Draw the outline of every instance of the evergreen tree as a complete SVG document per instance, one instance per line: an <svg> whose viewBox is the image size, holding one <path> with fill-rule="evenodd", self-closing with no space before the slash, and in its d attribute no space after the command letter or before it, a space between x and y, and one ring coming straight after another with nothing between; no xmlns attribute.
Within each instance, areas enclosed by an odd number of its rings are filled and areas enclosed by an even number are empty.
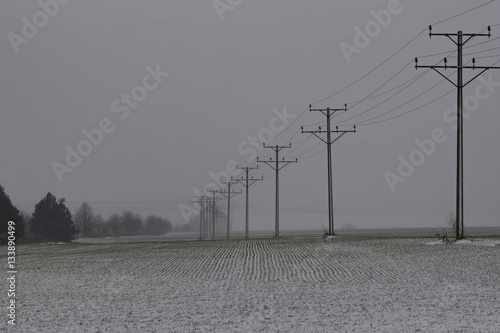
<svg viewBox="0 0 500 333"><path fill-rule="evenodd" d="M75 238L77 231L73 223L71 214L68 208L66 207L64 198L57 201L56 197L49 192L35 207L35 211L33 214L31 225L31 231L39 240L46 241L57 241L68 242Z"/></svg>
<svg viewBox="0 0 500 333"><path fill-rule="evenodd" d="M24 221L19 211L12 203L9 197L5 192L4 188L0 184L0 237L2 242L7 238L8 222L11 221L15 222L15 231L16 239L21 238L24 234Z"/></svg>

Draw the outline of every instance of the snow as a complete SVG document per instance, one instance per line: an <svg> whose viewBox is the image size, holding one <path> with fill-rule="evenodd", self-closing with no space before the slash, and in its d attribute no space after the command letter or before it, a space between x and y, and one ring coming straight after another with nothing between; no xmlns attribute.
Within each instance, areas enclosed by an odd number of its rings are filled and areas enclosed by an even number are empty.
<svg viewBox="0 0 500 333"><path fill-rule="evenodd" d="M326 240L330 240L338 238L338 236L334 235L325 235L324 239Z"/></svg>
<svg viewBox="0 0 500 333"><path fill-rule="evenodd" d="M490 239L464 239L460 240L452 241L448 243L442 240L435 241L426 243L426 245L465 245L484 246L488 246L493 247L497 245L500 245L500 240Z"/></svg>
<svg viewBox="0 0 500 333"><path fill-rule="evenodd" d="M500 332L500 246L425 246L431 239L410 238L406 239L388 238L338 237L333 242L321 238L282 238L275 239L198 241L109 243L46 245L23 245L18 247L18 326L5 329L6 321L1 322L0 331L17 332L332 332ZM499 238L470 243L500 243ZM6 261L6 251L2 251L2 260ZM5 305L6 292L1 297Z"/></svg>

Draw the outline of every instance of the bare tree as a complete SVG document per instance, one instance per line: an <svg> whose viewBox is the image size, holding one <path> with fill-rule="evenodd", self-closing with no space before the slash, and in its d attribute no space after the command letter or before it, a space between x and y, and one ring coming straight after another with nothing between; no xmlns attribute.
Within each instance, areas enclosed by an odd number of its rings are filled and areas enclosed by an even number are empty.
<svg viewBox="0 0 500 333"><path fill-rule="evenodd" d="M122 223L123 227L129 236L134 235L139 235L142 230L143 226L142 217L129 211L123 211L122 216Z"/></svg>
<svg viewBox="0 0 500 333"><path fill-rule="evenodd" d="M450 213L448 217L447 218L447 225L453 230L456 235L457 233L457 228L458 226L458 235L461 235L462 238L464 238L463 235L463 228L468 224L466 223L462 224L464 225L457 225L455 216L450 210Z"/></svg>
<svg viewBox="0 0 500 333"><path fill-rule="evenodd" d="M441 231L437 230L434 229L436 237L442 239L443 243L447 244L451 243L448 237L448 230L447 232L446 228L441 228Z"/></svg>
<svg viewBox="0 0 500 333"><path fill-rule="evenodd" d="M23 210L20 210L20 215L24 225L24 236L27 238L29 238L30 232L30 227L32 215L27 212Z"/></svg>
<svg viewBox="0 0 500 333"><path fill-rule="evenodd" d="M76 211L74 217L74 221L79 232L80 237L91 237L94 220L94 214L93 210L90 205L85 201Z"/></svg>
<svg viewBox="0 0 500 333"><path fill-rule="evenodd" d="M94 222L96 230L97 237L103 237L105 234L105 221L102 215L100 214L95 214L94 218Z"/></svg>
<svg viewBox="0 0 500 333"><path fill-rule="evenodd" d="M120 215L116 214L112 214L109 218L108 217L107 224L111 231L113 236L116 237L120 236L120 231L122 227L122 218Z"/></svg>

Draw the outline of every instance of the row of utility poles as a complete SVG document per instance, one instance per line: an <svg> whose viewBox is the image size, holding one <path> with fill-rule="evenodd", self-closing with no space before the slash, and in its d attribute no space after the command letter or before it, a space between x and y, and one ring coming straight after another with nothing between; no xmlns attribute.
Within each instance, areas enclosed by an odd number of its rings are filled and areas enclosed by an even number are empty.
<svg viewBox="0 0 500 333"><path fill-rule="evenodd" d="M491 37L491 28L487 27L488 33L464 33L460 30L456 33L433 33L429 25L429 36L445 36L457 45L457 65L449 65L445 57L443 65L434 65L426 66L418 65L418 59L415 57L415 68L429 68L434 70L457 88L457 148L456 163L457 167L456 176L456 219L455 223L456 239L464 239L463 160L463 88L489 69L500 69L500 67L488 66L476 66L475 59L472 59L472 66L463 65L463 57L462 50L464 45L474 37ZM231 185L242 184L246 189L245 239L249 237L249 187L263 178L249 177L249 172L259 167L238 167L237 168L245 171L245 176L238 179L232 178L228 181L222 182L227 186L227 190L212 191L213 197L211 198L212 226L208 223L205 209L206 197L199 197L198 202L200 206L200 238L205 237L211 232L212 240L217 233L215 225L216 215L215 208L216 202L224 198L216 197L217 192L221 194L228 200L227 223L227 238L230 238L230 201L233 196L242 192L231 190ZM302 134L311 134L315 136L327 145L328 195L328 204L329 226L327 237L335 235L334 226L334 202L331 145L348 133L356 133L356 125L349 129L339 130L338 125L332 130L331 123L331 117L337 112L347 112L347 107L346 103L343 108L319 108L315 109L309 106L309 112L321 112L326 118L326 130L320 127L316 130L305 130L301 127ZM274 150L275 157L268 160L257 159L257 163L264 163L275 171L275 237L279 237L279 171L291 163L297 163L298 159L292 160L279 159L279 154L283 149L291 148L291 144L284 146L263 144L263 148ZM456 84L440 71L440 69L457 69L457 79ZM481 70L479 73L466 82L463 81L463 69ZM332 134L338 135L332 139Z"/></svg>
<svg viewBox="0 0 500 333"><path fill-rule="evenodd" d="M199 196L197 201L200 207L200 239L207 239L209 234L211 239L214 239L218 232L216 228L216 203L222 199L227 198L226 233L226 238L229 239L231 230L231 198L243 191L231 190L232 185L240 184L244 186L246 191L245 235L245 239L249 239L249 188L257 182L263 180L263 177L259 178L249 177L250 170L258 169L258 167L243 167L237 166L237 169L241 169L245 172L245 176L225 181L220 182L226 186L226 190L211 190L212 197L206 196ZM328 193L329 215L329 235L334 235L333 214L333 195L332 174L331 151L331 145L345 134L356 131L355 126L353 130L339 130L337 126L335 130L330 130L330 117L332 113L341 110L346 111L346 109L314 109L310 108L310 111L322 111L327 117L327 130L307 131L302 130L302 133L312 133L327 144L328 170ZM284 146L263 144L263 148L274 150L275 158L270 157L268 161L257 158L257 162L266 164L275 171L275 237L279 237L279 173L283 168L292 163L297 163L298 159L290 160L280 159L279 153L284 149L291 148L291 144ZM211 207L212 217L211 224L205 207ZM341 134L332 140L331 133ZM320 136L326 132L326 141ZM218 193L223 195L223 197L217 197Z"/></svg>
<svg viewBox="0 0 500 333"><path fill-rule="evenodd" d="M216 198L209 196L197 196L195 202L199 204L200 209L199 214L200 235L200 239L216 238L215 237L223 228L223 223L225 218L225 214L221 210L216 203L222 198Z"/></svg>

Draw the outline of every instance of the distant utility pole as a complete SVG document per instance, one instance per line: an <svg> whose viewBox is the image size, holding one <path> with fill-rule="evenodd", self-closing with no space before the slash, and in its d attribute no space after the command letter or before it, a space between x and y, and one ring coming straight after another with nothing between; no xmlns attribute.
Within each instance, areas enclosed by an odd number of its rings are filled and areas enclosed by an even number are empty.
<svg viewBox="0 0 500 333"><path fill-rule="evenodd" d="M206 210L205 214L206 224L206 239L209 239L211 234L211 210L210 197L206 197L205 206L205 210Z"/></svg>
<svg viewBox="0 0 500 333"><path fill-rule="evenodd" d="M221 190L217 192L220 193L224 195L228 200L227 219L227 239L231 238L230 237L230 199L235 195L239 193L242 193L242 191L231 191L231 185L239 183L236 181L229 180L231 181L222 181L220 182L227 185L227 191L225 191Z"/></svg>
<svg viewBox="0 0 500 333"><path fill-rule="evenodd" d="M206 196L197 196L196 199L198 200L194 201L199 204L200 208L199 216L200 226L200 240L207 238L207 229L206 212L206 208L205 204L208 197Z"/></svg>
<svg viewBox="0 0 500 333"><path fill-rule="evenodd" d="M271 157L268 161L264 160L260 160L257 157L257 162L266 164L274 170L276 174L276 178L275 185L276 183L275 196L275 237L279 237L279 171L286 166L291 163L297 163L298 159L287 161L283 158L280 162L279 157L279 152L283 149L287 148L291 148L291 143L287 146L279 146L277 145L273 146L263 145L263 148L268 148L274 150L276 155L274 162ZM280 168L279 163L283 164Z"/></svg>
<svg viewBox="0 0 500 333"><path fill-rule="evenodd" d="M210 191L207 191L212 193L212 198L208 198L210 199L212 216L211 224L211 238L215 240L216 230L216 203L222 199L224 198L220 197L215 197L218 192L217 190L208 190Z"/></svg>
<svg viewBox="0 0 500 333"><path fill-rule="evenodd" d="M215 208L215 214L216 219L215 228L215 236L217 236L219 232L220 226L220 211L218 206L216 203Z"/></svg>
<svg viewBox="0 0 500 333"><path fill-rule="evenodd" d="M225 215L218 207L218 228L216 229L221 230L223 229L223 227L225 217ZM218 231L217 232L218 234Z"/></svg>
<svg viewBox="0 0 500 333"><path fill-rule="evenodd" d="M486 66L475 66L475 58L472 59L473 66L463 66L462 49L464 45L474 37L484 36L491 37L491 29L489 25L487 34L478 33L464 34L461 30L456 33L432 33L432 26L429 26L429 36L444 36L449 38L457 47L457 66L451 66L447 65L447 59L444 57L444 65L426 66L418 65L418 58L415 58L415 68L431 68L434 70L457 88L457 161L456 184L456 223L455 227L456 235L456 239L464 239L464 204L463 167L463 88L486 71L490 69L500 69L500 67ZM478 69L482 71L465 83L463 81L463 69ZM438 69L457 69L457 83L451 81L448 77L441 73ZM463 37L467 38L463 42Z"/></svg>
<svg viewBox="0 0 500 333"><path fill-rule="evenodd" d="M252 178L254 177L249 178L249 171L254 169L258 169L258 165L257 167L241 167L237 166L237 169L240 169L245 171L246 176L245 178L241 177L240 179L231 179L237 181L244 186L245 186L246 190L246 209L245 230L245 239L249 239L249 187L258 181L263 180L263 177L259 178Z"/></svg>
<svg viewBox="0 0 500 333"><path fill-rule="evenodd" d="M335 130L331 130L331 116L336 112L341 112L339 111L347 112L347 106L345 103L344 108L337 109L333 108L328 108L312 109L311 104L309 107L309 112L321 112L326 116L327 120L327 127L326 131L322 130L320 126L317 131L304 131L303 127L301 127L301 133L310 133L314 135L322 141L327 145L328 178L328 200L329 222L329 231L328 235L334 235L334 218L333 211L334 207L333 202L333 191L332 168L332 162L331 145L338 140L347 133L356 133L356 125L353 130L339 130L337 126ZM331 133L341 134L333 140L331 138ZM326 140L319 134L324 134L322 133L326 133Z"/></svg>

